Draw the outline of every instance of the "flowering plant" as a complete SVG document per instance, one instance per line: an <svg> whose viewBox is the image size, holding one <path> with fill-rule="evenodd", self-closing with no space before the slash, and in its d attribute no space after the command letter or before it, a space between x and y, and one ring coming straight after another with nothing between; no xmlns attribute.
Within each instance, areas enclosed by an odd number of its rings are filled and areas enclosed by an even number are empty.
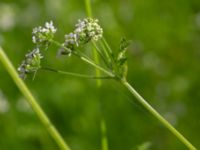
<svg viewBox="0 0 200 150"><path fill-rule="evenodd" d="M64 43L60 43L54 40L54 35L57 30L54 26L52 21L46 22L44 27L39 26L33 29L32 36L32 40L36 47L33 51L25 55L25 58L22 63L18 69L21 78L25 79L28 74L32 73L36 74L39 69L45 69L51 71L55 71L59 73L68 73L63 71L55 70L45 67L41 67L41 60L43 56L40 52L42 48L48 49L51 43L55 44L59 47L58 51L58 55L66 55L70 56L72 55L76 56L80 58L84 61L96 67L109 76L103 77L102 76L96 77L92 76L92 78L107 78L119 79L119 80L123 79L125 80L127 72L127 65L126 63L127 59L125 55L129 43L124 37L121 41L119 48L118 54L115 56L111 49L103 37L103 30L99 24L99 20L90 18L84 18L86 19L79 20L75 27L74 31L70 33L65 35L65 39ZM106 68L101 67L100 64L96 64L92 59L90 59L84 54L78 50L79 47L83 48L86 43L92 43L101 58L105 62ZM102 51L99 47L98 44L99 40L102 45ZM91 78L91 76L83 75L79 74L78 76L86 77Z"/></svg>
<svg viewBox="0 0 200 150"><path fill-rule="evenodd" d="M114 53L114 52L105 39L103 35L103 30L99 24L98 20L91 17L91 13L90 4L89 0L85 0L89 18L79 20L75 27L74 31L70 33L65 35L64 43L61 43L53 39L57 30L54 26L52 21L45 23L44 27L39 26L33 29L32 36L32 40L35 45L32 51L30 51L26 54L24 59L18 69L19 75L23 80L30 74L36 74L39 69L44 69L49 71L53 71L58 73L63 74L71 75L84 78L101 79L112 79L120 83L133 94L140 104L142 104L155 118L159 120L161 124L171 131L182 143L192 150L196 150L196 148L180 133L164 118L131 86L127 80L127 75L128 69L126 53L128 48L129 42L123 37L119 45L119 50ZM61 55L74 56L79 58L83 61L89 64L95 68L102 72L99 76L81 74L75 73L52 69L41 65L41 61L45 56L41 54L43 49L48 49L51 44L54 44L58 46L58 54ZM22 80L18 77L16 72L10 61L0 46L0 59L21 91L23 93L43 124L60 147L61 149L66 150L70 150L69 146L66 143L43 111L30 92ZM104 64L103 65L92 59L85 54L84 51L80 51L80 49L83 49L85 45L91 43L97 54ZM102 125L103 130L105 131L105 125ZM105 146L103 146L106 150L109 149ZM101 140L105 142L105 139Z"/></svg>
<svg viewBox="0 0 200 150"><path fill-rule="evenodd" d="M75 26L75 30L70 33L65 35L65 43L59 43L53 39L55 33L57 29L53 25L52 20L50 23L46 22L45 27L39 27L34 29L32 38L34 43L36 44L36 48L31 52L25 55L25 60L22 61L22 63L18 69L19 73L20 73L20 77L24 78L30 73L36 73L38 69L45 69L49 71L53 71L58 73L77 76L78 77L98 79L113 79L123 84L136 98L151 114L155 117L167 128L188 147L195 150L195 147L184 137L166 120L162 116L141 96L137 92L127 81L126 78L128 69L127 62L126 52L129 45L129 41L124 38L123 37L120 43L118 52L115 54L103 36L103 30L99 24L98 19L87 18L79 20ZM59 48L58 54L61 55L75 56L99 70L107 76L94 76L74 73L47 68L42 68L40 64L42 58L43 58L40 52L41 47L46 46L46 50L50 44L56 44ZM91 43L98 54L100 59L104 62L104 67L100 64L98 64L82 52L78 50L79 47L83 48L86 43Z"/></svg>

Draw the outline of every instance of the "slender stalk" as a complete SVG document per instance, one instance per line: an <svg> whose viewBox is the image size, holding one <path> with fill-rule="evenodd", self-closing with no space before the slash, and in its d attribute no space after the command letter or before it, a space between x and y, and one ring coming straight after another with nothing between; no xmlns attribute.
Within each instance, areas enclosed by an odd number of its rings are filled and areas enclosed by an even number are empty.
<svg viewBox="0 0 200 150"><path fill-rule="evenodd" d="M100 124L101 124L101 132L102 136L101 134L102 138L102 142L101 140L102 144L102 150L108 150L108 143L107 134L106 127L106 123L103 117L104 116L102 116Z"/></svg>
<svg viewBox="0 0 200 150"><path fill-rule="evenodd" d="M43 67L40 69L53 72L66 75L69 75L82 78L91 79L115 79L113 77L107 76L98 76L100 77L96 76L88 75L76 73L70 72L59 70L54 69L46 67Z"/></svg>
<svg viewBox="0 0 200 150"><path fill-rule="evenodd" d="M108 71L96 64L92 62L84 57L80 57L81 59L82 60L96 68L108 75L112 77L115 77L115 75Z"/></svg>
<svg viewBox="0 0 200 150"><path fill-rule="evenodd" d="M88 17L92 17L92 13L91 4L90 0L85 0L85 4L86 12Z"/></svg>
<svg viewBox="0 0 200 150"><path fill-rule="evenodd" d="M143 106L156 118L167 128L178 138L181 142L191 150L197 150L182 134L178 131L164 118L146 101L130 84L126 81L122 80L121 83L130 91Z"/></svg>
<svg viewBox="0 0 200 150"><path fill-rule="evenodd" d="M91 0L85 0L85 5L87 16L91 18L93 17L92 14ZM93 52L93 56L95 61L95 63L99 64L100 60L99 62L99 59L98 55L95 49L93 48L92 47ZM95 70L96 76L100 76L100 71L96 68ZM101 81L99 80L97 80L97 86L100 86L101 85Z"/></svg>
<svg viewBox="0 0 200 150"><path fill-rule="evenodd" d="M106 67L110 68L110 65L108 61L107 63L107 59L102 52L98 47L94 41L92 41L92 43L95 49L103 61L106 66Z"/></svg>
<svg viewBox="0 0 200 150"><path fill-rule="evenodd" d="M96 50L94 49L96 48L92 48L93 50L93 55L95 62L95 63L99 64L100 61L99 60L98 54ZM95 70L96 76L100 76L101 73L100 73L99 69L96 68ZM100 87L101 85L101 81L99 80L98 79L96 83L98 84L96 85Z"/></svg>
<svg viewBox="0 0 200 150"><path fill-rule="evenodd" d="M15 83L23 94L28 102L31 106L34 111L37 115L39 119L48 131L49 133L58 145L59 146L61 150L70 150L69 146L67 145L62 137L54 126L49 119L38 103L33 96L25 84L22 80L18 75L11 62L7 56L4 52L2 48L0 46L0 60L3 64L5 68L8 72L12 78Z"/></svg>
<svg viewBox="0 0 200 150"><path fill-rule="evenodd" d="M116 76L112 73L103 68L89 59L85 57L80 55L77 53L73 51L72 50L72 54L77 57L78 57L85 62L91 65L97 69L103 72L111 77L115 77ZM61 44L59 42L55 41L52 40L51 42L60 47L62 47L67 50L69 50Z"/></svg>
<svg viewBox="0 0 200 150"><path fill-rule="evenodd" d="M106 133L106 132L107 131L102 129L106 129L106 125L104 120L102 116L101 123L99 124L101 124L102 140L102 150L108 150L108 145ZM87 15L88 17L92 17L92 13L91 0L85 0L85 4ZM96 64L99 64L100 61L99 60L98 54L96 50L98 49L93 48L93 56ZM97 67L95 70L96 74L96 76L100 76L100 72ZM100 87L101 85L101 81L99 80L97 80L97 87ZM102 126L103 124L103 128ZM105 60L104 61L105 63Z"/></svg>
<svg viewBox="0 0 200 150"><path fill-rule="evenodd" d="M103 43L106 47L109 53L112 54L113 53L112 50L104 37L102 39Z"/></svg>
<svg viewBox="0 0 200 150"><path fill-rule="evenodd" d="M102 49L105 55L107 60L108 60L109 64L109 65L112 69L112 62L111 57L112 57L107 50L103 42L100 42Z"/></svg>

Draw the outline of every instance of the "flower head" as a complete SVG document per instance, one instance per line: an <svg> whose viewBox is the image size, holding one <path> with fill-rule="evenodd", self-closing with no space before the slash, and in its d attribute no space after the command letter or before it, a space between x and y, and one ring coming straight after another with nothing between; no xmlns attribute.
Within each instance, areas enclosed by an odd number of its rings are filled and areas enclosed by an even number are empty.
<svg viewBox="0 0 200 150"><path fill-rule="evenodd" d="M44 27L39 26L39 27L34 28L32 34L33 35L32 38L33 43L37 44L38 45L44 44L47 45L51 42L49 41L52 40L54 36L54 35L57 30L54 26L52 21L48 22L46 22Z"/></svg>
<svg viewBox="0 0 200 150"><path fill-rule="evenodd" d="M78 41L78 37L77 34L71 33L70 34L66 34L65 37L65 41L64 46L65 46L70 49L73 50L75 46L78 46L79 45Z"/></svg>
<svg viewBox="0 0 200 150"><path fill-rule="evenodd" d="M41 66L40 65L40 61L43 57L40 53L39 49L37 48L35 49L27 54L26 53L25 58L22 63L18 69L18 71L20 75L20 77L24 79L28 73L32 73L37 72L38 68L39 70Z"/></svg>
<svg viewBox="0 0 200 150"><path fill-rule="evenodd" d="M58 56L62 55L66 55L71 56L72 49L73 51L76 46L78 47L79 43L78 42L77 35L73 33L69 33L71 34L66 34L65 37L65 42L61 45L63 46L59 49L58 54Z"/></svg>
<svg viewBox="0 0 200 150"><path fill-rule="evenodd" d="M75 26L76 28L74 32L77 36L78 37L78 41L81 45L82 43L84 44L90 41L91 40L97 41L101 38L102 38L103 31L101 27L98 23L98 20L97 19L87 18L86 19L80 20L78 20L78 22Z"/></svg>
<svg viewBox="0 0 200 150"><path fill-rule="evenodd" d="M85 44L92 40L97 41L101 38L102 38L103 31L99 24L97 19L88 18L81 20L78 20L78 22L75 26L75 31L65 35L65 41L62 45L58 52L58 55L66 55L70 56L72 51L76 49L75 48Z"/></svg>

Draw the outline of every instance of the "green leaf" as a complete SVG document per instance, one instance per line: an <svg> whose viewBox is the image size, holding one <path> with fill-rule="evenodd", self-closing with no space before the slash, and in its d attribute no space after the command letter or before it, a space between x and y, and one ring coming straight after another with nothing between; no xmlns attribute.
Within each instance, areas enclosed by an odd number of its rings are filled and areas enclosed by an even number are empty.
<svg viewBox="0 0 200 150"><path fill-rule="evenodd" d="M123 37L120 42L120 49L118 50L122 51L126 51L126 50L130 44L130 40L129 42L126 38Z"/></svg>

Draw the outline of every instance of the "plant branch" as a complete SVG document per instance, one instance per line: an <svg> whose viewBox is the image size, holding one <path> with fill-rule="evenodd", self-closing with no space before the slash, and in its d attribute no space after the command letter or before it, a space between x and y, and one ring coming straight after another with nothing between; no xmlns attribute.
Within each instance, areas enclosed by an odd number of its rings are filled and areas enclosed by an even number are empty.
<svg viewBox="0 0 200 150"><path fill-rule="evenodd" d="M4 52L2 48L0 46L0 60L3 64L5 68L8 72L12 78L15 83L23 94L28 102L31 106L34 112L35 112L39 119L45 127L49 133L58 145L59 146L61 150L71 150L67 144L54 126L49 119L38 103L29 90L25 84L19 76L13 66L11 62L7 56Z"/></svg>
<svg viewBox="0 0 200 150"><path fill-rule="evenodd" d="M77 57L78 57L85 62L91 65L97 69L103 72L109 76L111 77L115 77L116 76L112 73L103 68L89 59L85 57L80 55L81 54L74 52L76 51L72 51L72 54ZM67 50L68 50L68 49L58 42L53 40L51 40L51 42L58 46L63 48Z"/></svg>
<svg viewBox="0 0 200 150"><path fill-rule="evenodd" d="M178 131L164 118L146 101L130 84L126 81L122 80L121 83L130 91L143 106L156 118L167 128L178 138L181 142L191 150L197 150L182 134Z"/></svg>

